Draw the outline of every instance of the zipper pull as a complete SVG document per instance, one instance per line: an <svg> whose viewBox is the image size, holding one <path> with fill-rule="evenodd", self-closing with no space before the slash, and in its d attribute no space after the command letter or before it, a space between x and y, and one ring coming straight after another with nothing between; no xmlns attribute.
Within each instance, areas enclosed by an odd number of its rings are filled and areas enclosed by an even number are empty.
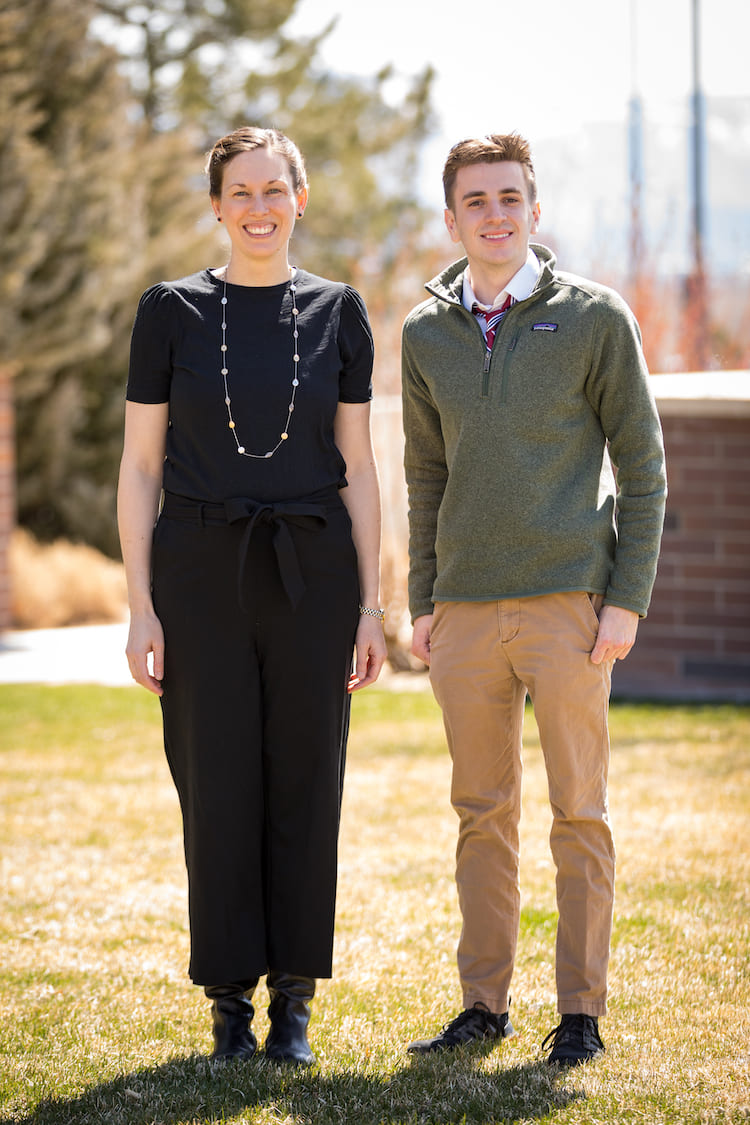
<svg viewBox="0 0 750 1125"><path fill-rule="evenodd" d="M486 374L489 372L490 363L491 359L491 352L485 348L485 355L483 367L483 373Z"/></svg>

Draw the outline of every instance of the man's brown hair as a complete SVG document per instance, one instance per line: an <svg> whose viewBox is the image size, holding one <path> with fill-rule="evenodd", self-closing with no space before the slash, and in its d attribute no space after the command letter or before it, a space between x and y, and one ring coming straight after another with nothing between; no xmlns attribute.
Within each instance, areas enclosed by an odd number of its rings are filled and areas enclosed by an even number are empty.
<svg viewBox="0 0 750 1125"><path fill-rule="evenodd" d="M446 207L453 211L454 201L453 197L457 173L462 167L483 163L514 162L521 164L527 186L529 201L532 208L536 202L537 192L535 174L528 141L519 134L490 134L483 138L469 139L459 142L451 148L443 170L443 183Z"/></svg>

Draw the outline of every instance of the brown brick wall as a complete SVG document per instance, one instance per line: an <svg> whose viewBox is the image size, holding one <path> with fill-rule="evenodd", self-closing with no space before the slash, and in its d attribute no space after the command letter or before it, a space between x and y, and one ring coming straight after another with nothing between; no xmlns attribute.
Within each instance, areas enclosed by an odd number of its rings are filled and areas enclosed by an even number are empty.
<svg viewBox="0 0 750 1125"><path fill-rule="evenodd" d="M15 517L14 429L13 422L12 383L9 376L0 370L0 630L8 628L11 622L11 598L8 556L10 539Z"/></svg>
<svg viewBox="0 0 750 1125"><path fill-rule="evenodd" d="M662 415L667 461L669 493L659 569L648 617L641 623L635 647L625 662L616 665L613 681L613 695L750 701L750 417L745 412L721 415L713 408L702 417L690 412L687 416Z"/></svg>

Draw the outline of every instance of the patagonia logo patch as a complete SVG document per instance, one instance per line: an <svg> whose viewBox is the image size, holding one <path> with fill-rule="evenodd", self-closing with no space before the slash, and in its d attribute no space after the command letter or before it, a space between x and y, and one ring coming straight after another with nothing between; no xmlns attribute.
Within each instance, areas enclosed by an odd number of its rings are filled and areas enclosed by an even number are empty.
<svg viewBox="0 0 750 1125"><path fill-rule="evenodd" d="M550 322L541 322L533 325L531 330L534 331L557 332L558 328L558 324Z"/></svg>

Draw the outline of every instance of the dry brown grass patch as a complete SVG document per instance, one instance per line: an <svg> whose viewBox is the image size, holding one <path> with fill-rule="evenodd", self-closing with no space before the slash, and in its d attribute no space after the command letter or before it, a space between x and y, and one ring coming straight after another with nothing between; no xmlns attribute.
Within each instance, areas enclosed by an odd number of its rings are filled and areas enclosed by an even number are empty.
<svg viewBox="0 0 750 1125"><path fill-rule="evenodd" d="M85 544L75 544L62 540L49 544L40 543L24 529L17 529L12 536L9 555L12 593L12 623L15 628L28 629L118 622L125 619L127 608L127 595L123 566Z"/></svg>

